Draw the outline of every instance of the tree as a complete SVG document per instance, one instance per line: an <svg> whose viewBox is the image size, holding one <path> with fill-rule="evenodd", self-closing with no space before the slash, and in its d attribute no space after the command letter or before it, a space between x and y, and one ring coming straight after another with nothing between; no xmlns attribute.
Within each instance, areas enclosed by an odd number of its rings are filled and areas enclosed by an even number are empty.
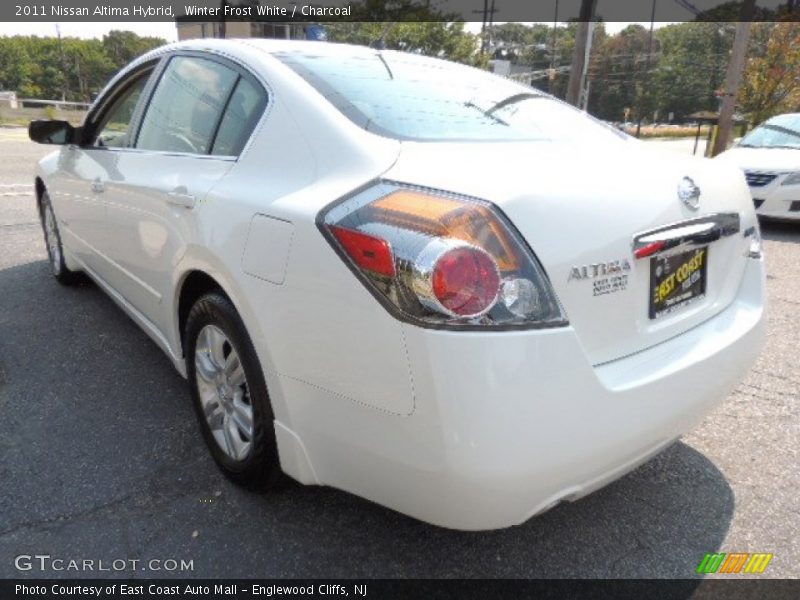
<svg viewBox="0 0 800 600"><path fill-rule="evenodd" d="M664 115L673 112L679 120L697 111L718 111L718 103L716 93L723 84L727 62L733 42L734 27L727 23L705 23L689 22L663 27L655 32L661 49L660 57L652 79L653 109Z"/></svg>
<svg viewBox="0 0 800 600"><path fill-rule="evenodd" d="M640 87L648 45L648 32L643 26L636 24L628 26L612 37L601 35L595 44L589 72L591 87L589 111L602 118L613 120L623 120L625 116L625 109L632 109L629 118L635 117L641 91Z"/></svg>
<svg viewBox="0 0 800 600"><path fill-rule="evenodd" d="M69 90L66 100L88 102L105 84L112 75L135 57L166 42L158 38L140 37L131 32L111 31L102 41L93 39L63 38L60 43L55 37L20 36L0 37L0 89L14 90L23 98L59 99L63 90Z"/></svg>
<svg viewBox="0 0 800 600"><path fill-rule="evenodd" d="M0 38L0 90L17 90L20 94L27 93L33 90L31 78L31 61L24 46L12 38Z"/></svg>
<svg viewBox="0 0 800 600"><path fill-rule="evenodd" d="M750 57L747 62L742 85L738 99L742 110L749 116L751 123L757 124L776 114L800 110L800 24L793 22L784 23L757 23L753 25Z"/></svg>
<svg viewBox="0 0 800 600"><path fill-rule="evenodd" d="M136 57L141 55L154 48L164 44L164 40L153 37L141 37L134 33L129 31L113 30L103 37L102 44L108 57L116 69L120 69Z"/></svg>
<svg viewBox="0 0 800 600"><path fill-rule="evenodd" d="M326 24L330 41L364 45L375 45L380 41L386 48L400 50L438 57L458 62L480 66L485 65L487 58L480 55L477 37L465 31L463 22L449 22L429 21L427 22L339 22Z"/></svg>
<svg viewBox="0 0 800 600"><path fill-rule="evenodd" d="M65 63L67 67L67 75L73 83L70 88L74 90L75 96L79 101L91 102L93 94L97 92L113 74L118 69L105 51L103 44L100 40L80 40L72 38L64 40Z"/></svg>
<svg viewBox="0 0 800 600"><path fill-rule="evenodd" d="M325 23L330 41L382 47L434 56L477 66L486 66L489 58L479 51L478 37L465 31L463 22L458 21L457 15L444 13L438 9L428 0L397 0L389 4L383 0L361 0L351 3L352 14L349 21Z"/></svg>

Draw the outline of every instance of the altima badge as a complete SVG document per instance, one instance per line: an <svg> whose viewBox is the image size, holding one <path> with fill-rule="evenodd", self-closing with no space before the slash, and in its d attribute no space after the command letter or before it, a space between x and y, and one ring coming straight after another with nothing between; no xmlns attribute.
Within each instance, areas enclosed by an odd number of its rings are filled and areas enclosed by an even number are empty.
<svg viewBox="0 0 800 600"><path fill-rule="evenodd" d="M684 204L686 206L692 210L698 210L700 201L701 190L690 177L683 177L680 183L679 183L677 192L680 199Z"/></svg>
<svg viewBox="0 0 800 600"><path fill-rule="evenodd" d="M630 262L626 259L605 262L573 266L570 271L568 282L575 280L581 281L586 280L591 280L594 297L625 291L628 286L629 273L631 269Z"/></svg>

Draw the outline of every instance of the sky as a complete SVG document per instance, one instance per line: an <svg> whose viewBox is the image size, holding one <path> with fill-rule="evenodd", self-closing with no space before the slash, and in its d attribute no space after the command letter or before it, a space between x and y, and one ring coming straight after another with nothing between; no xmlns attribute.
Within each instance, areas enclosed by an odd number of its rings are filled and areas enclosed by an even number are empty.
<svg viewBox="0 0 800 600"><path fill-rule="evenodd" d="M150 36L159 37L169 41L177 41L177 31L173 22L70 22L59 24L62 36L67 37L94 38L101 38L111 30L130 30L142 36ZM25 35L56 36L56 22L0 22L0 36ZM613 34L621 30L632 23L624 22L605 22L606 31ZM481 23L468 23L467 29L474 32L479 32ZM670 23L655 23L656 28ZM649 28L649 22L640 24Z"/></svg>

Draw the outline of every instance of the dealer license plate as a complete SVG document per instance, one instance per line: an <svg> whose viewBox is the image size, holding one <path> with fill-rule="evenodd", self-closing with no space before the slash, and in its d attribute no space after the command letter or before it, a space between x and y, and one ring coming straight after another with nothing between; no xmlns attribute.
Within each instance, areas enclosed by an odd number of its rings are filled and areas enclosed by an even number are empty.
<svg viewBox="0 0 800 600"><path fill-rule="evenodd" d="M652 257L650 265L650 290L649 315L651 319L657 319L705 296L707 279L708 248L704 247L670 255Z"/></svg>

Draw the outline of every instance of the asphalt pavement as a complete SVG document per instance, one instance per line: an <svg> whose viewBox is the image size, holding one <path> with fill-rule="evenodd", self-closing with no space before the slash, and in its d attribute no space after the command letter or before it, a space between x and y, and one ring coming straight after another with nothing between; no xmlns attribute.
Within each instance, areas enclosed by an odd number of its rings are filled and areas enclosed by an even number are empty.
<svg viewBox="0 0 800 600"><path fill-rule="evenodd" d="M184 382L158 348L93 284L65 289L52 279L33 202L32 165L49 150L27 142L23 130L0 129L0 577L83 577L91 575L137 577L695 577L695 569L706 552L769 552L775 555L762 577L800 577L800 434L800 225L764 225L770 306L767 344L758 362L731 395L697 429L638 470L580 501L562 505L518 527L492 532L464 533L433 527L338 490L292 484L275 493L257 494L238 489L220 475L202 442ZM66 570L18 570L16 557L37 554L68 560L127 561L124 569L99 572ZM181 571L180 562L191 563L191 570Z"/></svg>

